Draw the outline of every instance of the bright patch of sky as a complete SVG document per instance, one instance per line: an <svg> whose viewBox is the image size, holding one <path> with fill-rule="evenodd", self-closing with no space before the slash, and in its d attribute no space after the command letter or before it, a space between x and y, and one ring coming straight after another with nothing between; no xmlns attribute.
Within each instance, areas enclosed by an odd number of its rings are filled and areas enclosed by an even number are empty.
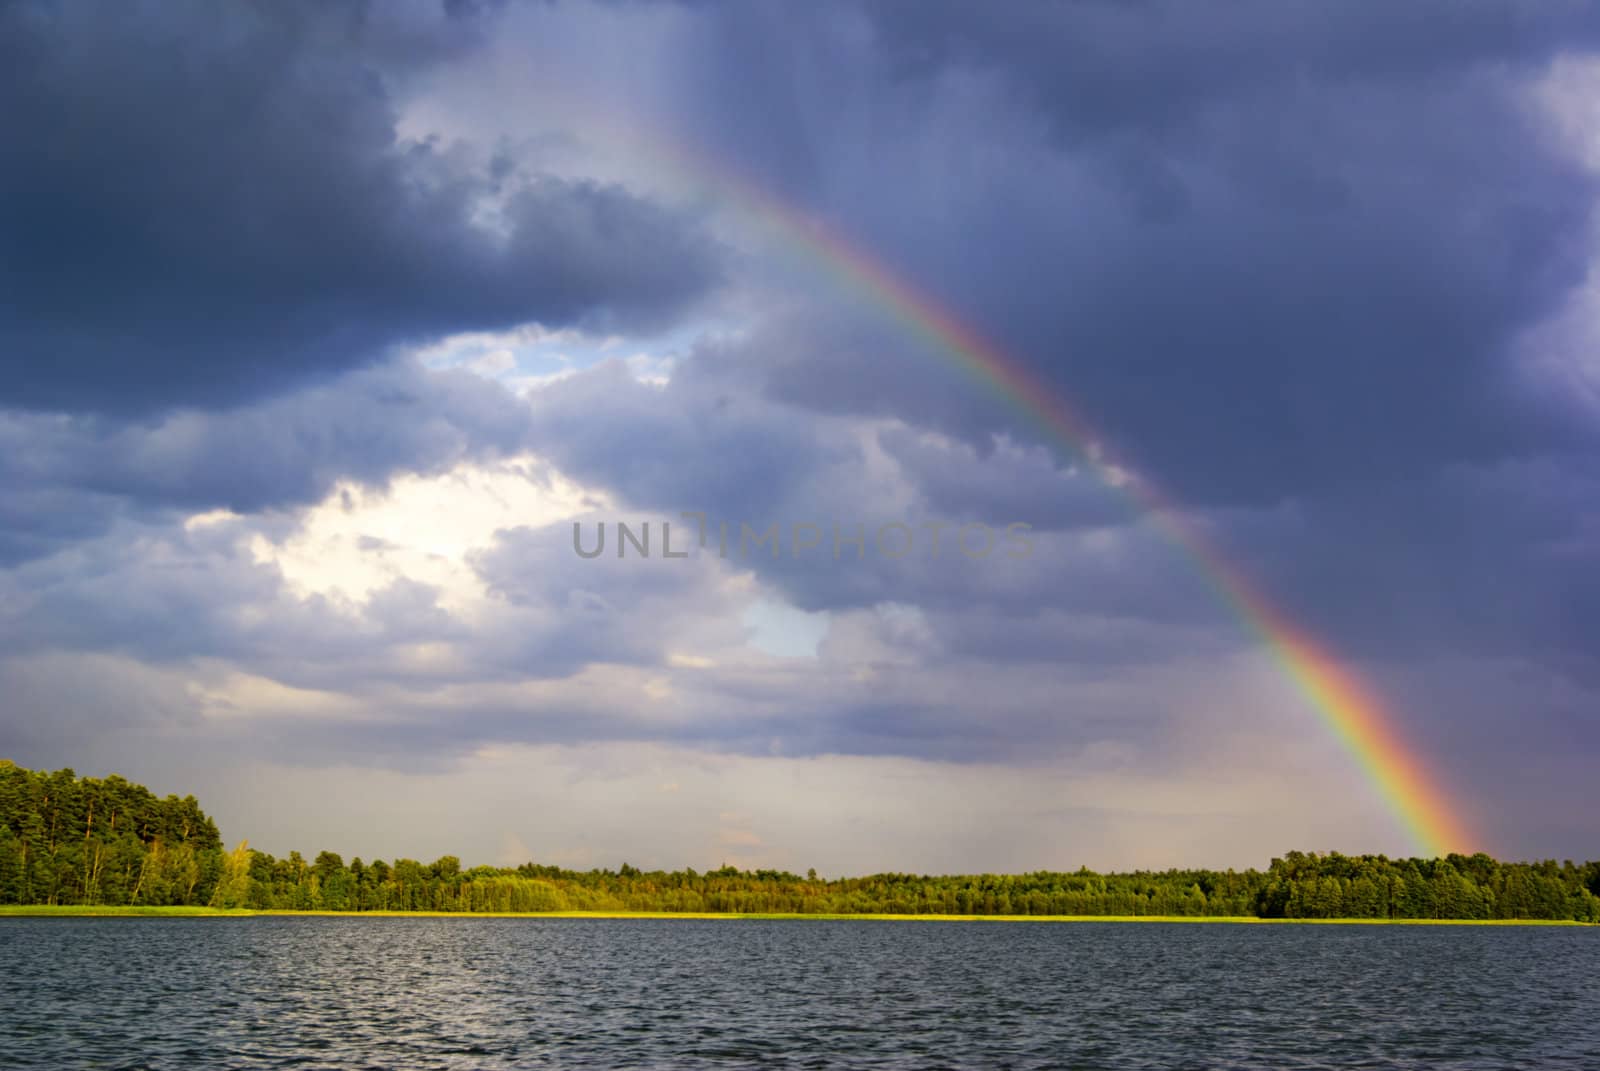
<svg viewBox="0 0 1600 1071"><path fill-rule="evenodd" d="M409 475L398 478L385 490L346 484L304 515L297 533L277 543L260 534L251 541L256 560L275 564L289 583L302 595L322 595L359 604L395 580L406 579L438 587L442 606L463 614L485 595L483 582L467 563L470 552L488 547L499 529L547 524L580 514L604 497L589 493L534 458L527 456L492 465L462 465L440 476Z"/></svg>
<svg viewBox="0 0 1600 1071"><path fill-rule="evenodd" d="M532 324L501 332L475 332L453 335L415 351L417 356L429 369L461 368L500 383L520 395L606 361L621 361L640 382L664 386L679 360L687 354L697 339L715 326L708 324L685 326L654 336L595 335L573 329L551 330Z"/></svg>
<svg viewBox="0 0 1600 1071"><path fill-rule="evenodd" d="M815 658L820 644L829 632L830 616L827 612L808 613L780 601L763 599L750 606L743 615L743 623L752 630L749 644L756 649L779 657L800 658Z"/></svg>

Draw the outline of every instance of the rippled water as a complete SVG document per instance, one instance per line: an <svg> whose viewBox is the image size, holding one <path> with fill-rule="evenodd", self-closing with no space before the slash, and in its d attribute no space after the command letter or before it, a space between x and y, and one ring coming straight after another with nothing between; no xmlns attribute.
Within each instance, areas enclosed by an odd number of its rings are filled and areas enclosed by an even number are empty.
<svg viewBox="0 0 1600 1071"><path fill-rule="evenodd" d="M1331 1067L1600 1068L1600 929L686 920L266 918L230 919L0 919L0 1066L35 1068L509 1068L633 1066L1264 1068Z"/></svg>

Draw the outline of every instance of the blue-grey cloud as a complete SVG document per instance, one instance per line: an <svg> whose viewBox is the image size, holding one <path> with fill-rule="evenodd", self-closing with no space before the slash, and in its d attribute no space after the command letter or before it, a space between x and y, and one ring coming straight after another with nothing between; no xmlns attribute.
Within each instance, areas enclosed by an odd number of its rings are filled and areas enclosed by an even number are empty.
<svg viewBox="0 0 1600 1071"><path fill-rule="evenodd" d="M1559 307L1587 271L1594 178L1542 122L1527 93L1557 52L1588 48L1598 28L1590 8L1525 4L1417 10L1363 3L1320 12L1255 4L1221 13L1172 4L1041 6L1014 20L990 20L960 5L869 5L858 10L868 34L832 9L816 18L838 31L790 34L776 17L740 19L741 47L695 71L687 128L876 255L999 343L1085 413L1119 451L1191 503L1263 503L1397 473L1420 479L1435 467L1597 446L1591 420L1516 391L1511 358L1520 334ZM841 325L850 301L823 292L832 314L794 317L800 331L770 349L768 381L780 396L824 410L904 414L981 440L997 428L1037 436L1027 421L980 401L951 407L951 392L978 393L971 381L954 383L927 348L851 344ZM809 105L750 139L736 134L759 101L801 91ZM764 54L781 33L792 54L767 85L743 57ZM822 167L810 182L773 144L801 144ZM835 77L796 78L794 67Z"/></svg>
<svg viewBox="0 0 1600 1071"><path fill-rule="evenodd" d="M420 64L454 58L471 43L459 17L368 5L154 5L19 3L0 8L0 98L9 117L0 152L0 402L37 408L144 413L184 404L236 404L304 380L373 361L390 346L456 331L523 323L621 325L660 322L704 294L718 274L715 250L692 218L641 199L617 186L472 165L447 146L400 136L396 91Z"/></svg>
<svg viewBox="0 0 1600 1071"><path fill-rule="evenodd" d="M244 513L293 509L323 500L342 480L381 487L399 473L435 474L462 462L515 453L528 442L530 425L528 409L502 387L462 371L430 371L400 360L352 372L293 394L216 410L187 408L132 422L101 416L0 410L0 485L8 490L0 504L0 563L26 561L105 533L119 517L153 519L221 509Z"/></svg>

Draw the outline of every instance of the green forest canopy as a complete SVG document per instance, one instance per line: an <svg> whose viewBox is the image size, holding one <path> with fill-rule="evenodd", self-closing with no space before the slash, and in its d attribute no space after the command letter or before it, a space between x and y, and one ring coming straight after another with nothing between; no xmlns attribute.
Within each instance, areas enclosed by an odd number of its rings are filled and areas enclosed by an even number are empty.
<svg viewBox="0 0 1600 1071"><path fill-rule="evenodd" d="M1600 922L1600 863L1502 863L1482 854L1425 859L1290 852L1263 871L1174 870L1103 875L1088 871L936 876L891 873L831 880L771 870L641 871L625 864L617 870L574 871L528 863L514 868L462 867L458 859L346 862L324 850L309 862L296 851L283 860L241 844L231 852L193 796L160 798L119 776L80 778L70 769L37 773L0 759L0 904L103 905L202 905L264 909L513 912L593 910L732 913L1256 916L1274 918L1546 919Z"/></svg>

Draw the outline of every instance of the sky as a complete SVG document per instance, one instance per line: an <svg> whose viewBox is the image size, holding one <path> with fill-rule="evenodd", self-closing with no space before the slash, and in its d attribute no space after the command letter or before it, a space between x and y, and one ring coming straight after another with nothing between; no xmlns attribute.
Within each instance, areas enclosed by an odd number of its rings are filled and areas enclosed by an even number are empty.
<svg viewBox="0 0 1600 1071"><path fill-rule="evenodd" d="M68 3L0 2L0 757L198 795L227 838L269 851L594 867L775 867L826 874L1260 865L1290 849L1409 854L1417 843L1368 771L1132 487L1146 486L1369 695L1472 849L1508 858L1593 858L1600 831L1591 791L1600 748L1600 300L1593 281L1600 165L1600 7L1582 2L1113 4L559 2ZM827 235L1008 357L1036 387L1034 407L1070 406L1094 430L1070 442L896 311L817 242ZM655 539L617 557L619 523ZM777 524L782 546L738 545Z"/></svg>

